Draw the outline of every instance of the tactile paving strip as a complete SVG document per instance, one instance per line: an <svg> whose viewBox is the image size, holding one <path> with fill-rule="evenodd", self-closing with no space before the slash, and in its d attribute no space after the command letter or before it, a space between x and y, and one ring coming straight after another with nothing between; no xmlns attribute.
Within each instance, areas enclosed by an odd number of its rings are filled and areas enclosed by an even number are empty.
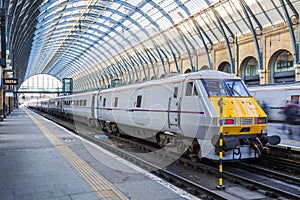
<svg viewBox="0 0 300 200"><path fill-rule="evenodd" d="M103 177L87 163L83 160L76 154L67 146L53 134L39 121L35 117L25 110L28 115L32 120L40 129L43 133L48 139L58 150L63 156L70 164L83 178L93 189L101 200L127 200L128 198L123 194L108 181Z"/></svg>

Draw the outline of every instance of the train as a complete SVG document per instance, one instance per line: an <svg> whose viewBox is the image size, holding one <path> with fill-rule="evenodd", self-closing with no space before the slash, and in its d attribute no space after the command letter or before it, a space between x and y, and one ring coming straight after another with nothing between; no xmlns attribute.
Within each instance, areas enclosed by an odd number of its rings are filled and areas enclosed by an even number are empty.
<svg viewBox="0 0 300 200"><path fill-rule="evenodd" d="M300 83L288 83L284 84L274 84L264 85L249 87L249 90L251 94L258 102L267 114L268 118L268 121L273 122L285 122L293 124L300 124L300 107L299 103L300 91Z"/></svg>
<svg viewBox="0 0 300 200"><path fill-rule="evenodd" d="M153 80L89 92L57 97L48 100L34 101L28 104L30 108L37 109L86 124L92 127L96 127L110 134L120 135L124 134L156 143L162 148L166 148L171 151L181 152L194 159L202 159L219 160L222 150L222 161L258 158L263 151L268 152L267 144L276 145L280 142L280 136L269 136L264 132L267 122L267 116L257 102L250 94L242 80L238 77L230 74L211 70L205 70L186 74L166 77L161 79Z"/></svg>

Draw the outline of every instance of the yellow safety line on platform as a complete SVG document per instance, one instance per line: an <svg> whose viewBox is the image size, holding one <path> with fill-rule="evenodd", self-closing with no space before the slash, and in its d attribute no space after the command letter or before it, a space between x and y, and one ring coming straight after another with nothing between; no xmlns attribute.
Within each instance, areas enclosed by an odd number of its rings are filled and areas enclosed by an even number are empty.
<svg viewBox="0 0 300 200"><path fill-rule="evenodd" d="M26 110L25 111L31 119L40 129L43 133L48 139L58 150L63 156L70 164L83 178L93 189L101 200L103 199L112 200L128 200L128 198L123 194L108 181L103 177L94 169L87 163L83 160L76 154L66 145L53 134L39 121L31 114Z"/></svg>

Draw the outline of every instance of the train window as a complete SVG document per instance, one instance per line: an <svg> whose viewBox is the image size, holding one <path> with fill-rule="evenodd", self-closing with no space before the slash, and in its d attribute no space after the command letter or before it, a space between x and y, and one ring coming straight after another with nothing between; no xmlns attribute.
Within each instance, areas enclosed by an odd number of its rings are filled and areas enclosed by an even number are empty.
<svg viewBox="0 0 300 200"><path fill-rule="evenodd" d="M299 95L291 95L291 103L299 104Z"/></svg>
<svg viewBox="0 0 300 200"><path fill-rule="evenodd" d="M118 103L118 97L115 97L114 106L115 107L117 107Z"/></svg>
<svg viewBox="0 0 300 200"><path fill-rule="evenodd" d="M106 98L104 98L103 101L103 107L105 107L106 103Z"/></svg>
<svg viewBox="0 0 300 200"><path fill-rule="evenodd" d="M86 106L87 104L87 100L83 100L83 106Z"/></svg>
<svg viewBox="0 0 300 200"><path fill-rule="evenodd" d="M198 95L198 93L195 82L194 81L193 88L193 95L196 96Z"/></svg>
<svg viewBox="0 0 300 200"><path fill-rule="evenodd" d="M82 106L83 105L83 101L81 99L80 101L80 105L78 106Z"/></svg>
<svg viewBox="0 0 300 200"><path fill-rule="evenodd" d="M202 82L209 96L250 96L244 85L241 80L202 80Z"/></svg>
<svg viewBox="0 0 300 200"><path fill-rule="evenodd" d="M178 87L174 87L174 91L173 96L175 98L177 98L178 94Z"/></svg>
<svg viewBox="0 0 300 200"><path fill-rule="evenodd" d="M198 95L198 94L195 83L193 82L189 82L187 83L186 92L186 96L194 96Z"/></svg>
<svg viewBox="0 0 300 200"><path fill-rule="evenodd" d="M209 96L227 96L225 90L224 91L224 86L222 86L222 82L218 80L202 80L203 84L207 91Z"/></svg>
<svg viewBox="0 0 300 200"><path fill-rule="evenodd" d="M186 96L191 96L192 94L193 83L192 82L188 82L187 84L186 91Z"/></svg>
<svg viewBox="0 0 300 200"><path fill-rule="evenodd" d="M137 98L136 107L139 107L137 108L141 107L142 95L138 95Z"/></svg>
<svg viewBox="0 0 300 200"><path fill-rule="evenodd" d="M249 96L249 94L246 89L243 83L241 82L243 81L231 80L227 80L223 81L225 82L226 89L230 95L231 96Z"/></svg>

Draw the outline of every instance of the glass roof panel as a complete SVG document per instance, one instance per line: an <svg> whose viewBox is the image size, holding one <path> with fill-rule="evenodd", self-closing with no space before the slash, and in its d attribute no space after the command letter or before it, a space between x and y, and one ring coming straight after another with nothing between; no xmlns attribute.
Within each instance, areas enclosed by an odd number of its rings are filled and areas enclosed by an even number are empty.
<svg viewBox="0 0 300 200"><path fill-rule="evenodd" d="M114 13L114 15L113 13L110 17L116 21L120 21L122 18L123 17L119 15Z"/></svg>
<svg viewBox="0 0 300 200"><path fill-rule="evenodd" d="M188 8L190 13L193 14L195 14L204 9L208 7L207 2L205 1L199 1L187 0L184 2L183 0L183 4ZM219 2L215 0L214 2Z"/></svg>
<svg viewBox="0 0 300 200"><path fill-rule="evenodd" d="M37 16L36 24L36 30L32 36L33 40L30 53L26 76L37 72L54 73L63 71L61 67L68 66L67 74L74 76L78 73L88 75L90 64L98 63L102 68L111 65L116 65L116 57L120 62L124 59L131 62L128 56L133 57L140 62L147 62L149 52L154 59L161 60L160 56L165 57L165 54L159 55L155 48L159 48L172 60L172 52L180 57L180 54L186 54L189 49L199 49L203 43L191 19L195 19L203 31L204 43L211 41L215 43L224 40L220 25L228 35L230 30L233 34L243 34L250 31L246 16L239 0L153 0L149 1L141 0L120 0L116 1L102 0L42 0L38 6L38 2L31 0L21 0L17 1L9 1L9 8L13 22L9 22L9 33L14 35L11 40L22 38L14 27L18 24L28 29L30 17ZM254 26L257 26L255 19L263 26L271 26L286 20L279 0L274 1L256 0L243 0L255 15L253 16L247 11ZM69 59L74 57L86 61L72 70L72 65L76 62ZM31 14L32 5L39 7L40 14ZM13 44L21 44L21 41L11 41L10 50L14 51L17 46ZM296 10L300 10L300 1L291 1ZM221 18L224 23L217 21L213 8ZM292 11L287 5L288 12L292 15ZM16 5L23 6L17 10ZM152 50L146 52L146 48ZM17 16L13 14L18 11ZM19 15L23 17L18 20ZM23 34L31 30L26 30ZM85 73L80 72L85 69ZM17 62L22 64L21 60Z"/></svg>

